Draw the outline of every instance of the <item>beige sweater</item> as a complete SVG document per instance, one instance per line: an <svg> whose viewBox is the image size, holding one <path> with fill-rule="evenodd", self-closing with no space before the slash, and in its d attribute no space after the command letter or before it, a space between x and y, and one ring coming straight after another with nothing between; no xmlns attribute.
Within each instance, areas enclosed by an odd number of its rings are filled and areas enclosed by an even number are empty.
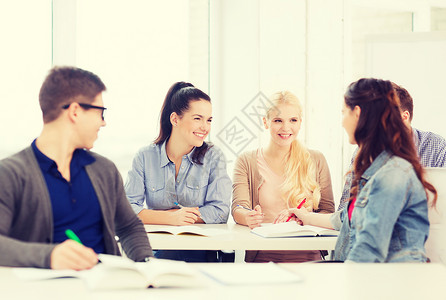
<svg viewBox="0 0 446 300"><path fill-rule="evenodd" d="M232 214L237 209L241 208L236 206L239 205L249 208L253 208L259 204L259 189L263 181L258 169L256 151L255 149L254 151L246 152L238 157L234 168L233 187ZM331 179L328 165L322 153L314 150L309 150L310 154L316 165L316 180L320 186L321 190L321 198L319 204L319 208L316 212L326 213L330 213L334 212L334 205Z"/></svg>
<svg viewBox="0 0 446 300"><path fill-rule="evenodd" d="M249 208L253 208L259 204L259 189L263 182L263 179L259 172L257 162L257 150L246 152L238 157L234 168L233 187L232 214L234 214L234 211L241 208L236 206L239 205ZM334 212L334 205L331 179L328 165L325 158L321 152L313 150L309 150L310 154L316 165L316 180L320 186L321 190L321 197L318 209L316 212L325 213L330 213ZM256 253L248 250L245 260L248 261L252 261L256 255Z"/></svg>

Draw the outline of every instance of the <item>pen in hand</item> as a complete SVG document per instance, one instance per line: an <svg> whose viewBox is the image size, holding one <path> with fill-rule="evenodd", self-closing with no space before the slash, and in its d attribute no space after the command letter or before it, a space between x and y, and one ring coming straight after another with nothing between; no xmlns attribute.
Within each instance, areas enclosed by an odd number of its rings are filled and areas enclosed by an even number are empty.
<svg viewBox="0 0 446 300"><path fill-rule="evenodd" d="M256 211L256 212L259 210L249 208L241 205L236 205L236 207L239 207L249 211ZM261 215L264 215L262 212ZM259 206L258 204L257 206Z"/></svg>
<svg viewBox="0 0 446 300"><path fill-rule="evenodd" d="M254 210L243 206L241 205L236 205L236 206L244 209L250 211L255 211L255 208ZM261 213L262 216L265 214Z"/></svg>
<svg viewBox="0 0 446 300"><path fill-rule="evenodd" d="M94 252L92 249L86 248L83 250L82 250L84 258L81 259L85 259L88 255L89 258L88 259L90 266L86 268L88 269L92 267L99 262L101 262L98 258L98 257ZM84 245L83 244L80 239L71 229L67 229L66 231L65 229L65 233L68 238L82 245Z"/></svg>
<svg viewBox="0 0 446 300"><path fill-rule="evenodd" d="M174 202L175 205L181 208L183 208L185 207L177 202Z"/></svg>
<svg viewBox="0 0 446 300"><path fill-rule="evenodd" d="M300 209L306 201L306 198L304 198L302 202L298 205L297 209Z"/></svg>
<svg viewBox="0 0 446 300"><path fill-rule="evenodd" d="M302 202L301 200L301 202L297 207L297 209L300 209L306 201L306 198L304 198ZM291 219L293 215L291 215L287 218L286 222L289 222Z"/></svg>
<svg viewBox="0 0 446 300"><path fill-rule="evenodd" d="M191 212L193 213L199 217L201 217L201 214L199 210L197 209L199 208L195 208L198 210L195 212ZM174 202L174 206L175 205L177 206L181 209L185 207L177 202Z"/></svg>
<svg viewBox="0 0 446 300"><path fill-rule="evenodd" d="M66 236L70 239L75 241L81 244L82 245L83 245L80 239L79 238L72 230L68 229L65 232Z"/></svg>
<svg viewBox="0 0 446 300"><path fill-rule="evenodd" d="M245 207L241 205L236 205L236 206L244 209L250 211L252 211L252 209Z"/></svg>

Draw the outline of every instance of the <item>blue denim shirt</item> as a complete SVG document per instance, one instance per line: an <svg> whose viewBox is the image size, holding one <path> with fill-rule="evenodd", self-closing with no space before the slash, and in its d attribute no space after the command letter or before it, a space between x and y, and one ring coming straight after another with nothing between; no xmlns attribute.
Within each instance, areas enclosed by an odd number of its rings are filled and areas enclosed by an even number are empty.
<svg viewBox="0 0 446 300"><path fill-rule="evenodd" d="M126 194L134 211L137 215L144 207L145 201L148 209L163 210L178 208L173 202L177 202L186 207L199 207L204 223L226 223L229 215L229 207L232 188L232 182L227 174L226 163L223 153L215 146L210 147L204 156L202 165L191 162L193 150L182 158L181 166L178 175L175 181L175 164L169 160L166 151L166 143L159 145L152 144L141 149L134 158L132 168L129 172L125 186Z"/></svg>
<svg viewBox="0 0 446 300"><path fill-rule="evenodd" d="M375 159L369 168L365 171L360 180L358 194L350 222L348 218L348 206L334 214L331 220L335 229L340 230L340 234L335 248L335 259L344 261L365 262L397 262L414 261L425 262L426 258L424 245L428 236L429 228L427 200L426 193L411 164L402 158L392 155L388 152L384 151Z"/></svg>

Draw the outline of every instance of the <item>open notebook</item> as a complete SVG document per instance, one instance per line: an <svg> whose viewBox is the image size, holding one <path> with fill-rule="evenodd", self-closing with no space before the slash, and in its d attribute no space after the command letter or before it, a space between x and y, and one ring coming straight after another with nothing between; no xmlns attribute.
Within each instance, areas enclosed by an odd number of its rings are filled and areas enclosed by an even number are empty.
<svg viewBox="0 0 446 300"><path fill-rule="evenodd" d="M66 270L57 270L33 268L15 268L13 271L16 276L25 280L40 280L73 277L82 279L89 288L95 290L120 289L129 289L153 287L195 287L202 286L205 282L206 277L185 262L151 258L149 262L136 263L129 259L124 257L102 254L98 254L99 258L101 262L91 269L82 271Z"/></svg>
<svg viewBox="0 0 446 300"><path fill-rule="evenodd" d="M231 233L228 230L215 228L205 228L197 226L192 225L178 226L171 226L155 227L152 225L145 225L146 233L161 233L177 235L190 235L205 236L209 237L227 234Z"/></svg>
<svg viewBox="0 0 446 300"><path fill-rule="evenodd" d="M266 224L262 226L252 229L251 232L260 236L267 238L290 237L315 236L339 236L339 231L329 229L315 226L307 225L299 225L296 221L291 221L287 222L275 224Z"/></svg>

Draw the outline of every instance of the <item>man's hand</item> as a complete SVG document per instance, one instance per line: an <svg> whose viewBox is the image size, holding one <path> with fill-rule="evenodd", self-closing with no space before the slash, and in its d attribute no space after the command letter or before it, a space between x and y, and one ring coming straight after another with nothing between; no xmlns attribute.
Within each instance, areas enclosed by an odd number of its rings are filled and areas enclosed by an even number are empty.
<svg viewBox="0 0 446 300"><path fill-rule="evenodd" d="M53 250L51 254L51 269L65 269L82 270L89 269L96 265L98 261L97 254L90 248L84 246L72 240L67 240L62 243L56 246Z"/></svg>

